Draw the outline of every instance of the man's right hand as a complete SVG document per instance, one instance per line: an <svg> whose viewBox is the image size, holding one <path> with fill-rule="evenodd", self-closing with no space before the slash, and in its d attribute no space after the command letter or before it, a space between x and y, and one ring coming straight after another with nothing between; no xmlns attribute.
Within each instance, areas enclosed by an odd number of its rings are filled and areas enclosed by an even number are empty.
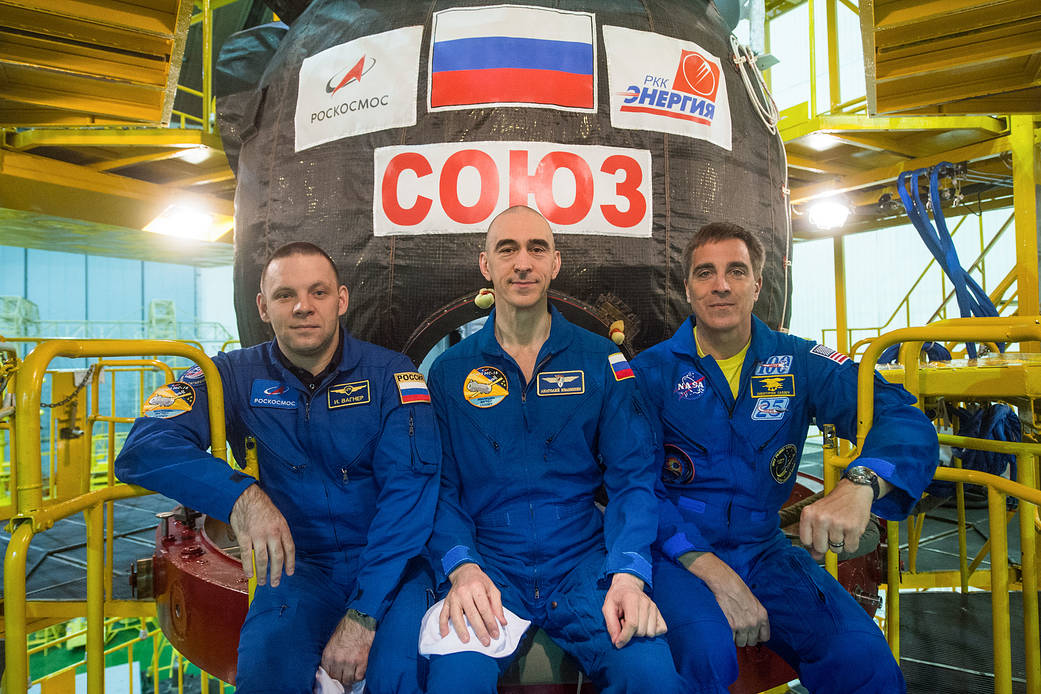
<svg viewBox="0 0 1041 694"><path fill-rule="evenodd" d="M265 492L256 484L251 484L237 499L231 511L230 523L238 541L243 569L248 579L253 576L253 555L255 554L257 581L259 585L265 585L270 561L271 586L279 586L284 566L286 575L293 575L295 568L295 548L288 525L284 517Z"/></svg>
<svg viewBox="0 0 1041 694"><path fill-rule="evenodd" d="M499 625L506 625L500 591L478 565L468 562L459 566L448 575L452 585L445 599L439 618L440 636L448 636L450 620L462 642L467 643L470 637L466 622L468 620L476 635L483 645L490 645L491 639L499 637Z"/></svg>
<svg viewBox="0 0 1041 694"><path fill-rule="evenodd" d="M735 644L740 647L754 645L768 641L770 637L770 630L767 612L737 573L715 555L707 552L698 557L687 569L703 580L713 593L733 632Z"/></svg>

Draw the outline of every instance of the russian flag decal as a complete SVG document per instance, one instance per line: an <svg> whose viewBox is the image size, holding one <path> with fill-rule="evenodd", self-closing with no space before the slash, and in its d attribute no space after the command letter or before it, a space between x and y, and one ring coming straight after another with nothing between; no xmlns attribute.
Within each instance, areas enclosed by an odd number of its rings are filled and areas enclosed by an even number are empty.
<svg viewBox="0 0 1041 694"><path fill-rule="evenodd" d="M608 358L616 380L619 381L635 377L634 374L627 361L621 353L612 353Z"/></svg>
<svg viewBox="0 0 1041 694"><path fill-rule="evenodd" d="M428 389L423 376L417 372L403 372L399 373L395 373L395 379L399 393L400 399L402 404L421 403L430 403L431 401Z"/></svg>
<svg viewBox="0 0 1041 694"><path fill-rule="evenodd" d="M455 8L436 12L433 18L428 91L429 108L433 111L485 106L527 106L594 112L596 108L595 20L593 14L527 6L500 5L491 7Z"/></svg>

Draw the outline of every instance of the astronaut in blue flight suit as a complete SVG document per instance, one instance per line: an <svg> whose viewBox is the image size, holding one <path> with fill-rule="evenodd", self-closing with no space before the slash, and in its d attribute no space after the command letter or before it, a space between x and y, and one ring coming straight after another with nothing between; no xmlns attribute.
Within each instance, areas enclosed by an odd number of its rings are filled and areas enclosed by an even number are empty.
<svg viewBox="0 0 1041 694"><path fill-rule="evenodd" d="M651 583L650 547L656 532L655 472L648 423L640 408L629 366L612 342L574 326L548 305L547 291L561 264L548 223L535 211L517 205L492 220L480 260L481 273L494 284L496 307L481 330L439 356L430 372L432 396L442 438L444 460L439 504L429 549L450 583L439 623L442 638L454 628L460 640L469 644L468 620L477 639L487 646L507 623L503 607L540 627L579 663L603 694L682 691L663 634L666 626L644 588ZM496 681L516 654L496 659L484 653L464 651L431 657L428 693L496 693ZM602 481L610 497L604 514L595 506L593 494Z"/></svg>
<svg viewBox="0 0 1041 694"><path fill-rule="evenodd" d="M423 690L416 642L431 580L422 560L412 560L423 551L436 506L441 446L425 382L404 356L352 338L338 325L349 300L332 260L318 247L300 241L277 250L265 267L257 300L261 318L271 324L276 338L270 343L217 355L214 359L222 380L228 438L236 460L245 461L245 439L255 439L261 475L258 483L208 454L209 434L206 387L198 366L151 395L115 463L119 479L159 491L213 517L230 521L239 543L247 576L252 574L251 550L255 555L258 587L240 636L236 687L241 694L311 694L319 664L348 687L365 678L368 692L393 694Z"/></svg>
<svg viewBox="0 0 1041 694"><path fill-rule="evenodd" d="M679 671L690 692L725 692L738 675L735 647L764 643L797 669L802 683L812 692L885 693L905 691L904 679L878 627L859 605L803 548L793 547L779 528L778 511L791 494L809 423L834 424L840 437L855 439L857 420L857 366L851 359L822 345L771 330L751 313L761 285L764 249L756 237L733 223L713 223L698 230L685 250L686 294L694 312L673 337L639 354L633 366L663 447L660 457L663 504L654 565L654 597L669 625L668 639ZM938 458L936 431L905 390L875 375L874 423L860 453L833 491L801 512L801 543L819 559L827 551L855 550L872 512L886 519L905 518L931 478Z"/></svg>

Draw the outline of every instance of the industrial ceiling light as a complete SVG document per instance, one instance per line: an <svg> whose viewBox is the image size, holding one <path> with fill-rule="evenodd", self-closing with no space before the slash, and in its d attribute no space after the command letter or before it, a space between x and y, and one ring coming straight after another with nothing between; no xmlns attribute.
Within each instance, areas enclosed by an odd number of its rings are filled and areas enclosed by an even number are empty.
<svg viewBox="0 0 1041 694"><path fill-rule="evenodd" d="M203 163L210 155L210 148L204 145L198 145L198 146L187 148L178 153L177 157L188 163L195 164Z"/></svg>
<svg viewBox="0 0 1041 694"><path fill-rule="evenodd" d="M830 197L815 202L809 207L808 216L810 223L819 230L833 230L843 226L851 213L849 205L839 197Z"/></svg>
<svg viewBox="0 0 1041 694"><path fill-rule="evenodd" d="M179 203L171 205L142 229L149 232L178 237L210 241L223 234L227 229L218 229L214 215L190 204Z"/></svg>

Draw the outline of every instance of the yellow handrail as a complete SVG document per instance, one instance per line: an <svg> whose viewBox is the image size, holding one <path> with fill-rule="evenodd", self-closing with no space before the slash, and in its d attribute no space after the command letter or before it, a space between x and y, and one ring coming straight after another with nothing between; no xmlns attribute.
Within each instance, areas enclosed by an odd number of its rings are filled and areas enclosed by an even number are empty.
<svg viewBox="0 0 1041 694"><path fill-rule="evenodd" d="M157 354L183 357L199 364L206 378L213 456L227 461L223 412L223 393L219 376L215 366L202 350L182 342L165 340L54 340L41 343L24 359L15 378L16 410L22 412L37 412L40 405L40 384L47 367L54 358L61 357L73 358L137 356L143 354ZM24 514L42 507L43 503L39 443L40 439L40 423L37 417L16 417L17 462L19 470L19 479L14 500L16 514Z"/></svg>
<svg viewBox="0 0 1041 694"><path fill-rule="evenodd" d="M991 590L995 693L1010 694L1012 681L1009 606L1009 572L1005 502L1009 494L1023 501L1019 514L1027 691L1041 691L1041 639L1038 621L1038 579L1034 519L1041 501L1041 490L1037 489L1034 466L1041 452L1041 445L1021 442L1002 442L958 436L940 436L945 444L1017 455L1022 483L982 472L941 467L935 471L934 479L983 485L988 489L988 511L991 540ZM855 458L873 422L874 412L873 390L875 365L881 352L890 345L902 342L901 361L905 366L905 382L912 394L919 395L918 366L921 343L930 340L1014 342L1041 340L1041 318L1037 317L985 318L953 319L922 327L895 330L871 340L858 369L858 409L857 448L849 455L825 455L824 488L829 492L837 482L838 470ZM887 635L895 657L899 658L899 543L891 539L888 545ZM826 559L828 570L837 575L837 558L830 552ZM887 525L890 538L899 538L898 524L890 520Z"/></svg>
<svg viewBox="0 0 1041 694"><path fill-rule="evenodd" d="M85 515L87 539L87 665L89 694L100 694L103 690L104 662L104 540L103 505L109 501L149 493L143 488L121 484L102 488L75 498L43 504L39 416L15 416L17 487L14 497L16 514L4 562L4 589L6 644L5 660L6 692L26 692L28 679L25 570L28 547L33 535L51 527L55 521L82 511ZM200 349L178 341L156 340L52 340L41 343L23 360L15 377L16 412L35 413L39 411L42 380L53 358L130 357L146 354L177 356L191 360L200 366L206 379L212 455L227 461L222 385L215 365Z"/></svg>

